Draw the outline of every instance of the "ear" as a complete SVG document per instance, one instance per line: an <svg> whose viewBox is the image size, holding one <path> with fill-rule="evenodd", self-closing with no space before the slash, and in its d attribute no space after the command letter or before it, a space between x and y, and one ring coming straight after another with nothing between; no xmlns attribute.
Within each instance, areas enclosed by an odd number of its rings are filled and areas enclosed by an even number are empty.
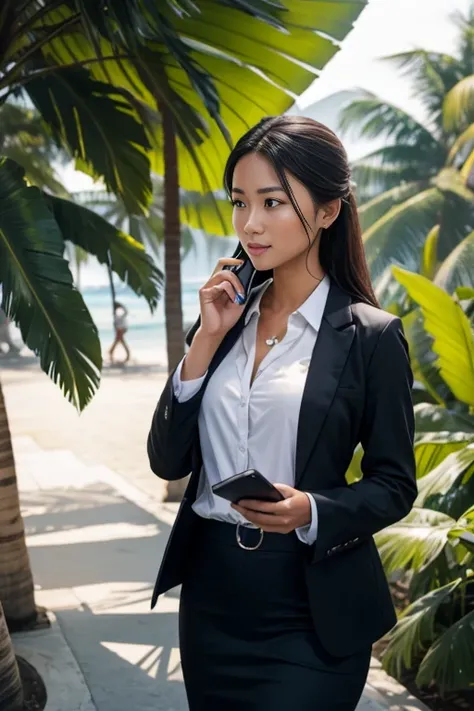
<svg viewBox="0 0 474 711"><path fill-rule="evenodd" d="M341 208L341 199L335 199L323 205L320 210L319 215L319 226L325 229L329 228L335 221L339 215Z"/></svg>

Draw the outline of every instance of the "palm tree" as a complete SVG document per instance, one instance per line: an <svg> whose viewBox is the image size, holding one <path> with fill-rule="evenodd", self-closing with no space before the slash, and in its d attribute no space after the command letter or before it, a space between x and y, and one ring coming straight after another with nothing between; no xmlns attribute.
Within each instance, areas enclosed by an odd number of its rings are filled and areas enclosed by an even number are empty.
<svg viewBox="0 0 474 711"><path fill-rule="evenodd" d="M421 270L422 250L429 234L431 238L432 265L434 269L474 228L474 214L472 194L468 187L473 163L472 152L474 145L474 4L467 15L453 18L459 29L457 49L453 55L417 50L386 58L405 69L411 76L417 96L423 102L425 113L424 120L418 120L403 110L368 93L346 106L341 115L341 131L352 130L367 138L384 139L387 144L355 162L352 175L357 185L367 258L380 297L386 306L391 301L394 287L389 268L394 261L413 271Z"/></svg>

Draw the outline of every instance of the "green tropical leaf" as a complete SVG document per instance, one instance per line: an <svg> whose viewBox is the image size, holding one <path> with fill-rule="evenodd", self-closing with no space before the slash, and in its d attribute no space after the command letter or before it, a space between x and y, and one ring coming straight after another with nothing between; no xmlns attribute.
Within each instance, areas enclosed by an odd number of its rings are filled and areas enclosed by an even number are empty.
<svg viewBox="0 0 474 711"><path fill-rule="evenodd" d="M383 667L391 675L400 678L405 668L411 668L414 660L436 637L436 622L437 614L441 606L449 602L455 590L460 586L463 579L459 578L443 586L426 594L407 607L403 612L396 626L390 635L389 642L383 657Z"/></svg>
<svg viewBox="0 0 474 711"><path fill-rule="evenodd" d="M420 508L413 508L409 514L401 521L377 533L375 538L382 561L388 575L401 569L408 570L421 571L437 558L444 548L448 540L448 532L457 524L454 519L441 512Z"/></svg>
<svg viewBox="0 0 474 711"><path fill-rule="evenodd" d="M470 434L463 432L457 433L429 433L424 435L417 440L415 444L415 456L417 472L417 478L421 480L442 463L448 456L464 449L466 445L471 442Z"/></svg>
<svg viewBox="0 0 474 711"><path fill-rule="evenodd" d="M339 128L342 133L351 133L355 137L376 138L381 137L390 138L395 144L413 144L415 136L418 144L422 143L436 150L438 149L438 142L428 129L420 123L413 117L402 109L386 102L370 92L359 89L361 93L366 95L361 98L356 99L343 108L340 115Z"/></svg>
<svg viewBox="0 0 474 711"><path fill-rule="evenodd" d="M44 119L53 131L58 143L66 146L84 169L89 168L93 175L102 176L108 189L121 197L129 212L141 213L147 209L152 195L150 172L150 162L146 152L150 147L145 131L136 114L128 103L109 85L93 79L88 71L81 69L64 69L41 79L30 79L26 86L27 92Z"/></svg>
<svg viewBox="0 0 474 711"><path fill-rule="evenodd" d="M79 292L75 289L67 261L63 258L64 244L61 233L41 191L35 187L25 187L23 168L4 158L0 163L0 283L2 287L2 308L19 327L25 344L40 357L41 367L61 389L70 402L81 410L88 404L99 384L102 359L97 330Z"/></svg>
<svg viewBox="0 0 474 711"><path fill-rule="evenodd" d="M377 280L386 268L395 261L414 271L419 268L422 249L428 232L437 221L438 212L443 202L443 194L435 188L431 188L406 200L402 203L393 207L382 217L374 223L363 235L367 259L373 280Z"/></svg>
<svg viewBox="0 0 474 711"><path fill-rule="evenodd" d="M460 306L450 295L421 275L411 273L398 267L393 267L393 272L398 281L405 286L411 298L420 305L423 313L425 328L434 338L433 350L439 357L439 365L441 375L457 398L469 405L474 405L474 346L470 323Z"/></svg>
<svg viewBox="0 0 474 711"><path fill-rule="evenodd" d="M432 645L420 665L416 679L416 683L421 687L428 686L434 679L442 693L448 690L452 691L471 688L473 683L474 655L474 609L457 621Z"/></svg>
<svg viewBox="0 0 474 711"><path fill-rule="evenodd" d="M414 85L416 94L428 110L428 117L432 125L439 126L445 94L456 84L462 74L463 70L458 59L448 54L420 49L415 49L386 57L384 60L399 66L410 79Z"/></svg>
<svg viewBox="0 0 474 711"><path fill-rule="evenodd" d="M346 473L346 480L348 484L352 484L362 479L363 478L363 474L361 466L361 462L364 454L364 450L360 444L356 447L351 462L348 469Z"/></svg>
<svg viewBox="0 0 474 711"><path fill-rule="evenodd" d="M425 330L422 310L418 306L403 317L403 325L409 345L411 363L415 380L422 384L431 397L441 405L446 406L453 402L455 398L440 374L436 354L432 351L433 337ZM403 288L395 279L393 280ZM391 267L389 271L393 274Z"/></svg>
<svg viewBox="0 0 474 711"><path fill-rule="evenodd" d="M420 403L414 407L416 436L419 439L429 433L435 433L439 435L462 432L474 437L474 417L468 415L464 415L457 412L441 406L427 403Z"/></svg>
<svg viewBox="0 0 474 711"><path fill-rule="evenodd" d="M79 246L89 254L94 255L101 264L110 265L112 269L120 278L126 284L139 296L143 296L147 301L152 312L157 305L159 297L159 290L162 285L163 274L153 263L141 244L106 221L99 215L85 207L69 201L54 197L48 197L56 221L64 238Z"/></svg>
<svg viewBox="0 0 474 711"><path fill-rule="evenodd" d="M472 178L474 171L474 150L472 150L465 162L460 172L460 177L463 183L467 186L466 190L471 191L466 194L471 196L471 202L473 198L472 196L472 192L474 189L474 183Z"/></svg>
<svg viewBox="0 0 474 711"><path fill-rule="evenodd" d="M470 189L465 186L468 174L462 173L469 162L469 158L461 172L451 167L447 167L440 171L438 175L432 181L443 193L452 193L472 206L473 195Z"/></svg>
<svg viewBox="0 0 474 711"><path fill-rule="evenodd" d="M448 164L457 164L460 160L463 162L474 147L474 123L472 123L455 141L450 150L448 157Z"/></svg>
<svg viewBox="0 0 474 711"><path fill-rule="evenodd" d="M234 234L234 229L232 223L232 216L233 210L230 201L224 195L216 195L209 193L202 195L199 193L183 192L180 199L182 221L190 227L203 230L212 235L217 235L226 236Z"/></svg>
<svg viewBox="0 0 474 711"><path fill-rule="evenodd" d="M448 92L444 99L443 112L443 122L446 131L453 131L465 128L466 126L474 121L474 73L460 81Z"/></svg>
<svg viewBox="0 0 474 711"><path fill-rule="evenodd" d="M418 494L415 505L421 507L425 505L428 498L434 495L440 495L447 494L460 477L465 474L463 481L466 482L470 477L474 471L474 444L469 444L462 449L456 452L449 454L439 465L419 480L418 485ZM474 439L474 435L471 434L471 443Z"/></svg>
<svg viewBox="0 0 474 711"><path fill-rule="evenodd" d="M451 294L461 287L474 288L474 232L471 232L448 256L442 263L437 272L434 281L435 284L447 292Z"/></svg>
<svg viewBox="0 0 474 711"><path fill-rule="evenodd" d="M421 270L422 275L431 280L434 276L438 262L437 253L437 246L439 237L440 225L435 225L428 234L423 248Z"/></svg>

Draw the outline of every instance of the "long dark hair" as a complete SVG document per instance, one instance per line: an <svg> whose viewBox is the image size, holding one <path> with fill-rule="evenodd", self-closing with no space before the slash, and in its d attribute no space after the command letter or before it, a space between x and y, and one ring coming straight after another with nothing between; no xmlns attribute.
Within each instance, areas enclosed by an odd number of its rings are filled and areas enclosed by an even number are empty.
<svg viewBox="0 0 474 711"><path fill-rule="evenodd" d="M307 188L317 206L323 205L335 199L341 199L341 209L337 218L329 228L322 231L320 242L319 257L322 268L338 286L347 292L356 300L379 306L373 290L365 257L355 197L351 188L350 169L346 152L340 140L329 128L311 118L285 115L276 117L266 117L239 139L227 161L224 174L224 184L227 194L231 195L233 174L237 162L246 154L259 153L270 161L309 238L308 225L297 203L286 176L285 171L290 173Z"/></svg>

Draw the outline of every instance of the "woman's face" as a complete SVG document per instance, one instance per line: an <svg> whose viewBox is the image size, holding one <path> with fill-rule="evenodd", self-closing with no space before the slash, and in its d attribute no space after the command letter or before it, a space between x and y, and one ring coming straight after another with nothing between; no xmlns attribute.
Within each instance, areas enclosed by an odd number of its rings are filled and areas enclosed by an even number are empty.
<svg viewBox="0 0 474 711"><path fill-rule="evenodd" d="M232 197L234 207L233 214L233 225L241 243L257 270L273 269L283 264L301 259L305 263L309 245L308 233L312 244L320 229L328 220L323 209L317 209L307 188L289 173L286 175L296 201L307 222L308 235L282 186L276 172L268 160L257 153L251 153L240 159L236 165L233 176Z"/></svg>

